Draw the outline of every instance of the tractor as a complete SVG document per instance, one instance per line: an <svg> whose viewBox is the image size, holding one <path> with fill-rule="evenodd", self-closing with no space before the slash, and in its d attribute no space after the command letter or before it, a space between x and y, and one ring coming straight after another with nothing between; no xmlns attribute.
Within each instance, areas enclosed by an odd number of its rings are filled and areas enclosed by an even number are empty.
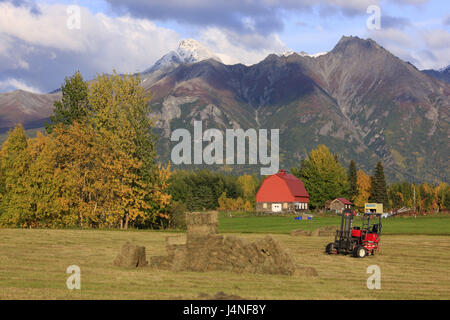
<svg viewBox="0 0 450 320"><path fill-rule="evenodd" d="M367 210L362 216L362 226L353 226L353 221L354 215L350 209L345 209L342 214L340 229L336 231L335 240L327 245L325 251L329 254L351 254L355 257L359 258L363 258L368 255L374 255L375 251L379 251L379 244L382 224L381 223L381 213L373 212Z"/></svg>

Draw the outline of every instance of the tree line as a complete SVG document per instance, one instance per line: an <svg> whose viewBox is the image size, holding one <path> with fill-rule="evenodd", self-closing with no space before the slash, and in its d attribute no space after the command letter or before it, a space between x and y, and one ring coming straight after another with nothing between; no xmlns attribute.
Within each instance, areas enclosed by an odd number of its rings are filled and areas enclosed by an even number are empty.
<svg viewBox="0 0 450 320"><path fill-rule="evenodd" d="M403 207L414 209L414 191L416 195L415 207L419 212L441 211L450 209L450 186L443 182L434 186L428 183L416 184L405 182L394 183L388 186L386 181L383 164L379 160L371 176L361 169L357 170L355 161L351 160L348 170L341 164L336 154L332 154L325 145L319 145L316 149L312 150L307 158L301 161L300 168L293 167L290 172L302 180L310 196L310 208L324 208L327 202L339 197L343 197L353 202L356 208L360 210L364 209L364 204L370 202L383 203L384 208L395 210Z"/></svg>

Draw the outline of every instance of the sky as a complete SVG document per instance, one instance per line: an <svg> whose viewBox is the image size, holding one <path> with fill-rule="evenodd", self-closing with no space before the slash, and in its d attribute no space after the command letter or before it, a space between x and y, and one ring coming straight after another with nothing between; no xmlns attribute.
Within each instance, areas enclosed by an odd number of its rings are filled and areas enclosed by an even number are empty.
<svg viewBox="0 0 450 320"><path fill-rule="evenodd" d="M175 49L182 39L192 38L198 41L220 56L226 64L242 63L249 65L257 63L271 53L281 53L285 51L306 52L310 54L331 51L341 37L353 35L363 38L371 38L398 57L413 64L419 69L439 69L450 65L450 1L444 0L225 0L58 0L0 0L0 93L19 89L40 93L47 93L60 87L65 78L80 70L86 79L91 79L98 73L106 72L133 73L142 71L150 67L168 51Z"/></svg>

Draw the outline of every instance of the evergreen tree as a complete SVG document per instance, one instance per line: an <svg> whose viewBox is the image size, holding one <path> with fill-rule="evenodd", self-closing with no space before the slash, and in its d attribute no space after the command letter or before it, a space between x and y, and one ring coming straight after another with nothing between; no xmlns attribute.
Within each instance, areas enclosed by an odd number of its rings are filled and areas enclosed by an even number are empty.
<svg viewBox="0 0 450 320"><path fill-rule="evenodd" d="M381 161L379 161L375 169L375 172L372 178L372 184L371 192L370 201L377 203L383 203L384 208L388 208L389 204L387 192L387 187L384 173L384 169Z"/></svg>
<svg viewBox="0 0 450 320"><path fill-rule="evenodd" d="M357 174L355 161L351 160L349 167L348 173L349 191L349 200L354 201L358 194Z"/></svg>
<svg viewBox="0 0 450 320"><path fill-rule="evenodd" d="M65 82L61 88L62 94L62 100L54 102L54 114L50 118L51 122L45 124L46 130L50 134L56 125L60 123L65 127L72 125L73 121L82 119L88 116L91 112L88 103L88 84L83 79L82 74L78 71L71 77L65 79Z"/></svg>

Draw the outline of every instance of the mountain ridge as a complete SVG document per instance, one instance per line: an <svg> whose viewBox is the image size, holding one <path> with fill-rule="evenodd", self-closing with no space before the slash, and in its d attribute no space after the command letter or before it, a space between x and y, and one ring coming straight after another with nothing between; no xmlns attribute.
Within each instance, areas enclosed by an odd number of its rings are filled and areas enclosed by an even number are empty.
<svg viewBox="0 0 450 320"><path fill-rule="evenodd" d="M432 182L449 181L448 148L450 109L449 95L450 87L448 83L430 76L397 57L371 39L343 36L330 52L314 56L300 53L280 54L271 54L258 63L250 66L241 64L227 65L216 59L210 51L203 55L185 54L186 60L169 52L160 64L155 63L153 70L141 74L143 88L155 94L152 103L153 115L158 118L155 130L160 137L159 152L163 160L168 161L171 147L170 132L177 128L192 128L193 120L202 120L205 128L217 128L223 130L230 128L280 129L280 150L281 166L287 168L296 165L319 143L327 144L346 163L353 159L359 163L369 173L380 158L385 163L387 176L392 180L427 181ZM2 94L0 94L0 112L2 109Z"/></svg>

